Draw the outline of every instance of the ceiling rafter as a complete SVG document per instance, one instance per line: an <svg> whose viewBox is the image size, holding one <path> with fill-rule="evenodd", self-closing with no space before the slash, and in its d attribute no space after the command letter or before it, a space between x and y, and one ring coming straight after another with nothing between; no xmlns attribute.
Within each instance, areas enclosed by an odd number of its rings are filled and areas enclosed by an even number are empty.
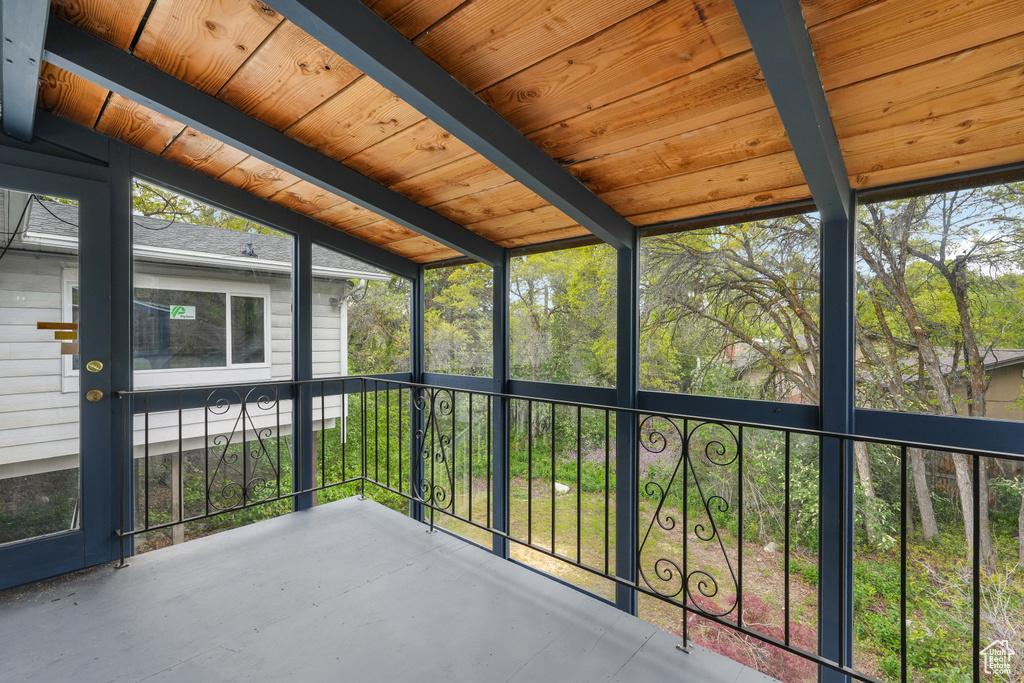
<svg viewBox="0 0 1024 683"><path fill-rule="evenodd" d="M50 23L46 36L44 57L51 63L233 146L255 157L280 168L479 261L493 265L501 262L503 251L501 247L381 184L297 141L79 28L58 19Z"/></svg>
<svg viewBox="0 0 1024 683"><path fill-rule="evenodd" d="M39 75L42 62L43 45L50 13L50 3L46 0L6 0L0 4L0 24L2 31L0 81L2 85L2 116L4 133L26 142L32 141L36 107Z"/></svg>
<svg viewBox="0 0 1024 683"><path fill-rule="evenodd" d="M847 172L799 0L735 0L735 5L769 90L822 220L826 222L844 222L848 220L852 202L852 192Z"/></svg>
<svg viewBox="0 0 1024 683"><path fill-rule="evenodd" d="M358 0L278 0L272 4L277 11L494 164L598 237L616 247L629 246L636 228L580 182L568 171L525 137L522 133L424 54L400 33Z"/></svg>

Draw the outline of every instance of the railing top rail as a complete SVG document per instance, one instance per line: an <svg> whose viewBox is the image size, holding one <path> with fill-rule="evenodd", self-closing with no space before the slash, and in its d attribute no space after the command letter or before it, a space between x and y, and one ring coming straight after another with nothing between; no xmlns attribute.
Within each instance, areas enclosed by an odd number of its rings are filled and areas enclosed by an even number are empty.
<svg viewBox="0 0 1024 683"><path fill-rule="evenodd" d="M382 374L323 377L309 380L276 380L228 384L117 391L111 393L113 397L121 399L132 397L163 396L184 392L213 392L223 390L251 389L257 387L287 387L312 386L356 382L360 388L369 383L384 383L393 388L424 389L474 395L501 399L567 406L641 416L653 416L674 420L727 425L748 429L776 431L822 438L896 446L902 448L961 453L967 455L1011 460L1024 462L1024 453L969 448L933 443L901 440L890 438L798 427L792 427L737 420L616 406L563 400L474 389L467 389L413 382Z"/></svg>

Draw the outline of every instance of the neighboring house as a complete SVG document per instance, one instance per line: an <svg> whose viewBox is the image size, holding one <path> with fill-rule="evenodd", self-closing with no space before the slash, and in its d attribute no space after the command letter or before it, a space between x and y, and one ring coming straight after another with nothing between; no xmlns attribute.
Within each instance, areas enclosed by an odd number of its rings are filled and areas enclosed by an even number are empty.
<svg viewBox="0 0 1024 683"><path fill-rule="evenodd" d="M291 239L136 216L134 220L134 384L136 389L282 380L292 377ZM79 356L61 354L61 343L53 341L53 333L36 329L36 323L78 321L77 207L4 190L0 210L0 250L14 237L0 263L0 415L4 427L0 450L0 479L77 467L78 442ZM313 350L314 376L347 375L347 295L358 280L388 280L387 274L325 248L314 250ZM202 410L189 410L182 436L183 451L203 447L204 441L236 429L237 409L212 418L210 425L204 427ZM149 454L178 452L177 414L150 418ZM277 413L253 417L252 427L271 430L270 435L290 434L290 401L281 403L280 430ZM315 428L341 415L339 400L315 408ZM145 436L142 423L135 421L136 458L142 455Z"/></svg>

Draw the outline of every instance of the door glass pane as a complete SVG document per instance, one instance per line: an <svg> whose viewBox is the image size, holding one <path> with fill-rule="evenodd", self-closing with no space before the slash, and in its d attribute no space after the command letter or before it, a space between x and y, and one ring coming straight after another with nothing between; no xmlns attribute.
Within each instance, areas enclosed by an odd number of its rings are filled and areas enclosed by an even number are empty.
<svg viewBox="0 0 1024 683"><path fill-rule="evenodd" d="M79 374L77 350L78 292L78 207L74 202L44 195L0 189L0 544L71 530L80 527L79 426Z"/></svg>

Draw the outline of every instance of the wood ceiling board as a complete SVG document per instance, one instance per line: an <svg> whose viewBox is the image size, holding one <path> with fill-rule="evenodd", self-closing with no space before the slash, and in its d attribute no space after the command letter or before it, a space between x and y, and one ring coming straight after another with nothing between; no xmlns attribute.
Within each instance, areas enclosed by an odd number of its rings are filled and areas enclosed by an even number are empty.
<svg viewBox="0 0 1024 683"><path fill-rule="evenodd" d="M512 178L482 157L473 156L440 166L418 175L403 180L390 186L394 190L428 207L513 182Z"/></svg>
<svg viewBox="0 0 1024 683"><path fill-rule="evenodd" d="M442 245L394 222L386 219L382 219L356 228L343 230L348 234L382 246L387 245L395 241L417 238L422 238L438 246Z"/></svg>
<svg viewBox="0 0 1024 683"><path fill-rule="evenodd" d="M772 190L696 203L677 206L672 208L628 216L629 220L637 226L648 226L730 212L762 209L789 202L802 201L810 201L811 197L809 189L804 183L796 186L772 189Z"/></svg>
<svg viewBox="0 0 1024 683"><path fill-rule="evenodd" d="M497 187L437 204L429 207L434 211L454 221L465 224L534 209L549 205L546 201L521 184L513 182Z"/></svg>
<svg viewBox="0 0 1024 683"><path fill-rule="evenodd" d="M269 200L296 212L306 215L312 215L331 208L341 203L350 203L340 197L320 188L307 181L302 180L272 195Z"/></svg>
<svg viewBox="0 0 1024 683"><path fill-rule="evenodd" d="M52 0L51 11L55 16L70 22L105 40L123 50L128 50L149 5L150 0Z"/></svg>
<svg viewBox="0 0 1024 683"><path fill-rule="evenodd" d="M290 22L284 20L217 94L218 98L236 108L279 130L284 130L360 76L359 71Z"/></svg>
<svg viewBox="0 0 1024 683"><path fill-rule="evenodd" d="M464 257L463 255L423 236L417 235L410 238L387 243L382 246L392 252L410 259L418 263L427 263Z"/></svg>
<svg viewBox="0 0 1024 683"><path fill-rule="evenodd" d="M220 176L220 180L228 184L262 198L266 199L278 192L298 182L299 178L254 157L249 156Z"/></svg>
<svg viewBox="0 0 1024 683"><path fill-rule="evenodd" d="M492 241L497 241L512 237L527 237L531 234L566 228L574 226L579 227L574 221L552 206L547 206L540 208L469 224L466 227Z"/></svg>
<svg viewBox="0 0 1024 683"><path fill-rule="evenodd" d="M159 156L183 129L184 125L114 93L110 97L95 126L94 130Z"/></svg>
<svg viewBox="0 0 1024 683"><path fill-rule="evenodd" d="M711 126L677 135L639 147L581 162L568 167L577 178L597 194L704 169L789 150L791 145L777 113L774 108L728 120Z"/></svg>
<svg viewBox="0 0 1024 683"><path fill-rule="evenodd" d="M38 102L40 108L88 128L93 128L106 101L108 90L44 61L41 69Z"/></svg>
<svg viewBox="0 0 1024 683"><path fill-rule="evenodd" d="M862 173L955 158L961 154L969 154L999 147L1024 144L1024 98L998 102L843 139L841 143L850 176L854 177Z"/></svg>
<svg viewBox="0 0 1024 683"><path fill-rule="evenodd" d="M581 226L577 226L558 229L541 233L537 233L526 236L518 236L500 240L497 243L501 246L508 248L524 247L562 240L575 238L592 236L591 233Z"/></svg>
<svg viewBox="0 0 1024 683"><path fill-rule="evenodd" d="M837 134L842 138L872 132L907 123L1024 95L1024 33L1012 37L831 91L827 94Z"/></svg>
<svg viewBox="0 0 1024 683"><path fill-rule="evenodd" d="M788 151L722 166L604 193L600 196L625 217L667 209L677 206L709 202L734 196L742 196L769 192L776 189L804 184L802 172L793 152Z"/></svg>
<svg viewBox="0 0 1024 683"><path fill-rule="evenodd" d="M990 168L1006 164L1020 163L1024 158L1024 144L1000 146L980 151L961 154L953 157L938 159L902 167L873 169L851 176L851 184L858 189L867 189L886 186L899 183L924 180L950 174Z"/></svg>
<svg viewBox="0 0 1024 683"><path fill-rule="evenodd" d="M583 160L632 148L686 132L706 127L724 120L764 110L774 106L753 53L749 51L726 59L694 73L545 128L528 136L536 145L563 164L575 163Z"/></svg>
<svg viewBox="0 0 1024 683"><path fill-rule="evenodd" d="M410 40L429 28L459 6L465 0L363 0L365 4L404 36Z"/></svg>
<svg viewBox="0 0 1024 683"><path fill-rule="evenodd" d="M213 178L216 178L245 159L248 154L189 127L185 128L165 150L162 154L164 158Z"/></svg>
<svg viewBox="0 0 1024 683"><path fill-rule="evenodd" d="M311 215L310 217L339 229L348 230L381 220L381 217L369 210L348 201L345 201Z"/></svg>
<svg viewBox="0 0 1024 683"><path fill-rule="evenodd" d="M465 4L414 42L421 51L469 89L476 92L616 23L653 4L654 0L617 0L613 2L594 2L590 0L477 0Z"/></svg>
<svg viewBox="0 0 1024 683"><path fill-rule="evenodd" d="M880 0L801 0L801 8L807 26L812 27L879 1Z"/></svg>
<svg viewBox="0 0 1024 683"><path fill-rule="evenodd" d="M825 90L830 90L1017 34L1024 31L1024 14L1019 0L884 0L811 29L810 33Z"/></svg>
<svg viewBox="0 0 1024 683"><path fill-rule="evenodd" d="M368 77L362 76L354 81L350 86L309 113L285 131L287 135L333 159L341 161L410 127L425 120L422 114Z"/></svg>
<svg viewBox="0 0 1024 683"><path fill-rule="evenodd" d="M702 69L727 57L750 49L750 44L732 2L704 2L700 11L690 1L670 0L659 3L600 34L564 50L537 64L498 83L480 93L481 99L524 133L529 133Z"/></svg>
<svg viewBox="0 0 1024 683"><path fill-rule="evenodd" d="M477 155L471 148L429 120L424 121L390 137L375 145L345 159L345 165L384 185L390 185L409 177L457 160Z"/></svg>
<svg viewBox="0 0 1024 683"><path fill-rule="evenodd" d="M211 95L215 94L282 20L281 16L259 0L160 0L155 4L133 54L165 72Z"/></svg>

